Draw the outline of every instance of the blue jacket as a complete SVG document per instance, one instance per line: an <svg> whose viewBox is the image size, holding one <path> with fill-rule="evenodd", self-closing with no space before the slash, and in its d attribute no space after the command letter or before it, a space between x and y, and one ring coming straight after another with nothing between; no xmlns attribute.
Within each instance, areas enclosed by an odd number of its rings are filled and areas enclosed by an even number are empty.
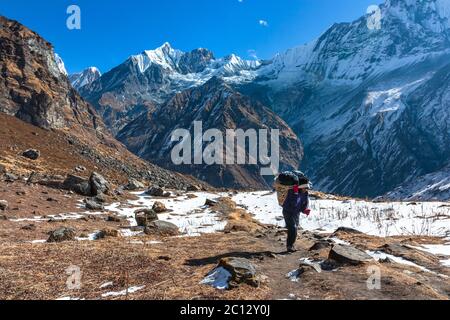
<svg viewBox="0 0 450 320"><path fill-rule="evenodd" d="M309 194L307 193L303 193L299 192L297 195L293 190L289 190L288 196L287 197L283 205L283 212L289 214L299 214L305 211L309 206Z"/></svg>

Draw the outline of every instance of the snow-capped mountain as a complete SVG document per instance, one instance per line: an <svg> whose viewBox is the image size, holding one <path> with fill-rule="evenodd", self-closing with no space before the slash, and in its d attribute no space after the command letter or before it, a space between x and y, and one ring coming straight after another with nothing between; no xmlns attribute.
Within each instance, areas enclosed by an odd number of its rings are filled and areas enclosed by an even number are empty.
<svg viewBox="0 0 450 320"><path fill-rule="evenodd" d="M448 96L450 69L450 0L387 0L372 14L366 14L352 23L336 23L315 40L276 56L269 61L246 61L234 55L218 59L208 49L197 49L187 53L174 49L168 44L132 57L80 91L102 114L107 125L116 133L144 112L154 112L178 93L203 85L213 77L218 77L245 96L258 100L281 116L296 132L305 146L305 160L302 166L314 180L316 186L325 191L360 196L379 196L417 178L442 170L450 161L450 100ZM379 19L378 24L373 25L373 19Z"/></svg>
<svg viewBox="0 0 450 320"><path fill-rule="evenodd" d="M69 75L69 80L74 88L78 90L84 86L85 86L93 82L101 77L101 73L98 68L94 67L89 67L81 72Z"/></svg>
<svg viewBox="0 0 450 320"><path fill-rule="evenodd" d="M68 75L68 71L67 73L64 62L60 56L56 53L55 52L54 56L56 64L57 70L62 74L66 76Z"/></svg>

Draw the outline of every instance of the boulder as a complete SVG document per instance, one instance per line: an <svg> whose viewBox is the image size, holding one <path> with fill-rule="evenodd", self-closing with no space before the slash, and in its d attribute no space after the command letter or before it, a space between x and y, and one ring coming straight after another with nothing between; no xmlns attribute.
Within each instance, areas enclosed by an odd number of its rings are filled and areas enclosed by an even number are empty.
<svg viewBox="0 0 450 320"><path fill-rule="evenodd" d="M218 267L222 267L231 273L232 277L229 283L230 288L236 287L244 283L254 287L259 287L259 282L257 278L257 274L256 269L252 263L248 260L243 258L236 258L232 257L230 258L225 258L220 261Z"/></svg>
<svg viewBox="0 0 450 320"><path fill-rule="evenodd" d="M362 234L362 232L358 231L358 230L346 227L341 227L337 229L334 233L335 234L342 232L342 233L355 234Z"/></svg>
<svg viewBox="0 0 450 320"><path fill-rule="evenodd" d="M170 236L175 236L179 235L179 228L174 224L169 222L157 220L152 222L148 223L144 231L146 235L151 235Z"/></svg>
<svg viewBox="0 0 450 320"><path fill-rule="evenodd" d="M31 149L24 151L22 154L23 157L33 160L37 160L40 156L40 151L32 149Z"/></svg>
<svg viewBox="0 0 450 320"><path fill-rule="evenodd" d="M115 229L107 228L105 228L96 234L95 239L98 240L103 239L109 237L115 238L119 237L119 231Z"/></svg>
<svg viewBox="0 0 450 320"><path fill-rule="evenodd" d="M192 185L194 184L190 185L186 188L187 193L188 192L196 192L201 191L201 187L197 185Z"/></svg>
<svg viewBox="0 0 450 320"><path fill-rule="evenodd" d="M94 171L91 175L89 180L92 192L92 194L96 196L102 194L107 194L111 191L111 186L107 180L101 175L95 172Z"/></svg>
<svg viewBox="0 0 450 320"><path fill-rule="evenodd" d="M51 232L49 239L48 238L47 242L51 243L67 241L74 241L76 236L74 229L63 227Z"/></svg>
<svg viewBox="0 0 450 320"><path fill-rule="evenodd" d="M167 211L167 209L165 205L161 202L157 201L158 202L155 202L152 208L152 210L153 210L157 213L162 213Z"/></svg>
<svg viewBox="0 0 450 320"><path fill-rule="evenodd" d="M68 175L64 182L63 183L63 187L68 190L72 191L78 194L85 196L91 196L92 192L91 185L88 180L78 176L72 175Z"/></svg>
<svg viewBox="0 0 450 320"><path fill-rule="evenodd" d="M209 206L210 207L214 206L219 202L210 199L206 199L205 204L205 206Z"/></svg>
<svg viewBox="0 0 450 320"><path fill-rule="evenodd" d="M144 184L135 179L131 179L127 182L129 183L124 187L126 190L133 191L146 188L145 187Z"/></svg>
<svg viewBox="0 0 450 320"><path fill-rule="evenodd" d="M0 209L1 211L5 211L8 207L8 202L4 200L0 200Z"/></svg>
<svg viewBox="0 0 450 320"><path fill-rule="evenodd" d="M5 181L8 182L14 182L20 179L19 178L18 176L11 173L6 173L5 176Z"/></svg>
<svg viewBox="0 0 450 320"><path fill-rule="evenodd" d="M329 254L329 259L335 260L337 262L342 264L359 265L374 259L370 255L351 246L345 245L334 245Z"/></svg>
<svg viewBox="0 0 450 320"><path fill-rule="evenodd" d="M145 227L150 223L154 221L158 220L158 216L156 212L152 209L141 209L135 211L135 217L137 224L141 227Z"/></svg>
<svg viewBox="0 0 450 320"><path fill-rule="evenodd" d="M109 215L105 220L108 222L115 222L120 223L125 221L126 217L111 215Z"/></svg>
<svg viewBox="0 0 450 320"><path fill-rule="evenodd" d="M150 196L157 197L163 197L164 195L164 191L161 187L153 186L145 192L145 194Z"/></svg>
<svg viewBox="0 0 450 320"><path fill-rule="evenodd" d="M316 242L315 243L309 250L310 251L319 251L321 250L330 248L332 244L331 242L324 240L320 240Z"/></svg>
<svg viewBox="0 0 450 320"><path fill-rule="evenodd" d="M86 209L91 210L97 211L101 211L105 209L104 208L103 204L98 202L95 198L88 198L90 199L85 199L85 205Z"/></svg>

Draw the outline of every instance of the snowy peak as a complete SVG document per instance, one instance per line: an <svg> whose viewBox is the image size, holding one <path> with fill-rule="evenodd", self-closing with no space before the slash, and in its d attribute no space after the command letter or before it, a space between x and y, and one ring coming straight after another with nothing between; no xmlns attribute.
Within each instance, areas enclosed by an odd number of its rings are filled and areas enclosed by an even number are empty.
<svg viewBox="0 0 450 320"><path fill-rule="evenodd" d="M57 54L55 52L55 61L59 72L64 75L67 76L68 74L66 70L64 62L61 57Z"/></svg>
<svg viewBox="0 0 450 320"><path fill-rule="evenodd" d="M89 67L83 71L78 73L73 74L69 76L69 79L73 87L78 90L83 87L95 81L101 77L101 73L98 68L94 67Z"/></svg>

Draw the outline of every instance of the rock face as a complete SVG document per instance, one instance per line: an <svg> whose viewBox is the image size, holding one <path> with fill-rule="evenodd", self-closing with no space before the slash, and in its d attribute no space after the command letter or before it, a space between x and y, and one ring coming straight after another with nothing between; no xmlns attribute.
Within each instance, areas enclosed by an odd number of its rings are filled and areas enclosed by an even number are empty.
<svg viewBox="0 0 450 320"><path fill-rule="evenodd" d="M22 154L22 156L32 160L37 160L40 156L40 152L38 150L31 149L24 151Z"/></svg>
<svg viewBox="0 0 450 320"><path fill-rule="evenodd" d="M262 165L258 160L256 164L236 165L215 164L211 165L204 163L195 165L193 159L189 159L191 164L175 164L172 160L172 149L179 143L172 140L172 134L175 129L187 129L194 137L194 122L202 123L203 133L212 128L220 131L224 141L227 129L255 130L255 135L261 128L269 131L273 129L280 130L280 170L298 168L303 157L303 148L298 138L285 122L262 104L240 94L219 78L213 78L201 87L188 90L178 94L156 110L144 114L124 127L117 136L132 152L165 168L192 175L217 187L244 188L267 188L273 181L273 177L264 178L261 174L260 169L267 166ZM261 145L261 140L257 138L257 147ZM270 147L270 139L266 133L266 138ZM225 148L219 152L224 153Z"/></svg>
<svg viewBox="0 0 450 320"><path fill-rule="evenodd" d="M70 228L67 228L63 227L52 232L47 242L51 243L55 242L74 241L76 235L74 230Z"/></svg>
<svg viewBox="0 0 450 320"><path fill-rule="evenodd" d="M329 259L335 260L337 262L343 264L358 265L373 260L373 258L364 252L350 246L338 245L334 245L329 254Z"/></svg>
<svg viewBox="0 0 450 320"><path fill-rule="evenodd" d="M242 284L247 284L255 287L259 287L259 282L257 279L257 274L256 269L251 262L246 259L240 258L225 258L220 261L219 266L224 268L231 273L232 277L229 283L231 289Z"/></svg>
<svg viewBox="0 0 450 320"><path fill-rule="evenodd" d="M169 222L158 220L148 223L147 223L144 233L150 235L172 236L176 236L179 235L179 228L174 224Z"/></svg>

